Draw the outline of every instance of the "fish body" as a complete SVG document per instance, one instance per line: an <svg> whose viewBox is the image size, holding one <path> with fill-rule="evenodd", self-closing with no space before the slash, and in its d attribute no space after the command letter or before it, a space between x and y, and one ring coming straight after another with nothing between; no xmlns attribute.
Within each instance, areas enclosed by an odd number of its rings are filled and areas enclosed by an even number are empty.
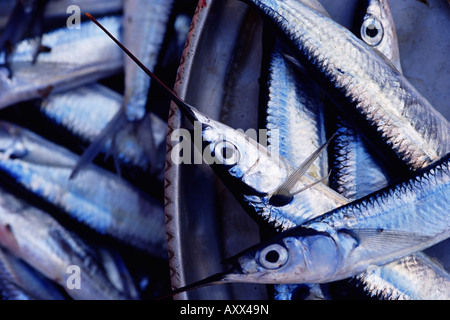
<svg viewBox="0 0 450 320"><path fill-rule="evenodd" d="M0 244L17 257L22 259L49 279L61 285L69 295L76 299L124 299L125 297L110 283L101 267L79 239L66 230L49 215L2 190L0 213ZM80 289L72 288L69 284L72 275L71 266L79 267Z"/></svg>
<svg viewBox="0 0 450 320"><path fill-rule="evenodd" d="M335 281L352 276L378 265L383 265L401 257L426 248L450 237L450 220L448 215L450 179L450 156L448 156L420 174L409 180L332 211L300 226L281 233L269 241L251 248L231 259L235 271L220 277L223 281L271 283L319 283Z"/></svg>
<svg viewBox="0 0 450 320"><path fill-rule="evenodd" d="M270 152L279 154L287 160L293 168L297 168L326 141L325 133L323 104L318 97L318 91L308 74L299 74L298 70L293 69L285 59L280 51L275 49L270 60L269 73L267 111L266 125ZM328 168L326 152L323 152L308 171L314 178L319 179L327 175Z"/></svg>
<svg viewBox="0 0 450 320"><path fill-rule="evenodd" d="M197 145L197 138L192 136L194 143L199 149L203 150L204 159L215 171L229 189L256 220L263 220L278 229L287 229L300 224L342 205L349 201L322 183L314 184L318 181L307 173L300 177L294 187L294 191L310 186L303 191L295 195L285 203L271 203L272 196L283 184L297 168L293 168L285 158L277 154L271 153L268 149L251 138L240 130L236 130L201 113L193 107L190 107L186 114L194 123L194 132L201 132L202 145ZM179 151L177 146L172 152L172 156L176 155Z"/></svg>
<svg viewBox="0 0 450 320"><path fill-rule="evenodd" d="M123 96L112 90L102 85L95 83L63 92L52 94L43 100L40 107L40 111L53 122L66 130L84 142L91 144L120 110L123 102ZM145 146L142 142L149 136L153 136L155 141L158 163L163 163L162 158L165 154L165 139L166 123L154 114L150 114L143 120L145 125L139 126L139 130L135 130L131 125L126 126L115 138L113 146L111 139L106 143L103 152L107 154L114 153L122 164L139 167L144 172L150 165Z"/></svg>
<svg viewBox="0 0 450 320"><path fill-rule="evenodd" d="M68 180L69 176L78 156L67 150L48 141L25 129L3 121L0 126L2 153L0 164L0 170L16 183L35 195L63 211L76 220L103 234L111 236L136 247L160 257L166 257L165 240L165 227L163 207L160 203L117 176L96 166L90 166L76 179Z"/></svg>
<svg viewBox="0 0 450 320"><path fill-rule="evenodd" d="M120 49L104 36L101 30L89 23L82 23L79 29L62 28L42 36L42 45L50 47L52 51L38 55L37 61L33 64L33 57L35 45L35 40L27 39L18 43L10 66L14 76L11 80L5 68L0 68L0 109L16 103L32 99L45 97L51 92L57 92L72 88L118 73L123 66L123 59ZM121 18L117 16L101 18L101 20L113 34L120 36ZM5 56L0 54L0 63L5 62Z"/></svg>
<svg viewBox="0 0 450 320"><path fill-rule="evenodd" d="M395 300L450 300L450 275L440 266L434 261L423 253L419 252L383 266L371 268L366 272L356 276L356 279L364 285L364 289L368 294L382 299Z"/></svg>
<svg viewBox="0 0 450 320"><path fill-rule="evenodd" d="M124 0L123 34L124 44L147 67L152 71L156 65L166 31L167 22L170 14L173 1L155 0L147 1L143 0ZM150 85L150 78L128 57L124 56L125 80L124 109L128 120L133 121L139 120L143 118L146 112L146 107L148 92Z"/></svg>
<svg viewBox="0 0 450 320"><path fill-rule="evenodd" d="M449 124L409 82L406 78L397 71L384 56L377 53L349 31L329 18L305 5L301 1L285 0L280 1L264 0L247 1L252 4L265 16L269 18L289 43L300 61L310 72L348 119L363 132L366 138L387 158L392 158L392 163L398 162L400 166L417 169L423 168L450 152Z"/></svg>
<svg viewBox="0 0 450 320"><path fill-rule="evenodd" d="M4 300L65 300L66 298L62 293L61 289L59 288L52 282L21 260L15 257L5 250L0 248L0 298Z"/></svg>

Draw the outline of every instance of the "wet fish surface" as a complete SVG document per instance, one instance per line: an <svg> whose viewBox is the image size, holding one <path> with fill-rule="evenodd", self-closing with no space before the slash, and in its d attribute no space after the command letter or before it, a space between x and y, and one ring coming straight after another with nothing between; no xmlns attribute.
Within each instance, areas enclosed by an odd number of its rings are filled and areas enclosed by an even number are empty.
<svg viewBox="0 0 450 320"><path fill-rule="evenodd" d="M262 1L244 1L253 4L263 15L268 17L289 42L301 63L307 68L351 122L364 132L367 140L376 145L376 150L384 150L384 155L394 152L393 162L398 161L409 168L420 169L438 160L450 151L449 124L409 82L406 78L397 71L384 56L378 54L349 31L329 18L305 5L300 1L287 0L277 1L266 0Z"/></svg>
<svg viewBox="0 0 450 320"><path fill-rule="evenodd" d="M77 237L72 235L49 215L6 192L2 191L0 213L0 244L7 248L16 256L22 259L46 276L66 289L67 293L76 299L122 299L126 298L109 282L100 266L89 252L86 247ZM71 289L67 284L72 273L67 271L70 266L76 266L81 270L79 274L82 286L78 289Z"/></svg>
<svg viewBox="0 0 450 320"><path fill-rule="evenodd" d="M43 35L41 44L52 48L51 52L39 54L36 64L32 62L35 44L33 40L28 39L18 43L10 65L14 76L11 80L5 67L0 69L0 109L16 103L46 96L51 92L56 92L79 86L118 73L123 65L123 59L120 49L104 37L103 33L90 23L82 23L79 29L73 29L63 28ZM101 19L115 35L119 36L121 18L116 16ZM4 62L5 57L1 54L0 63ZM42 74L47 75L42 78Z"/></svg>
<svg viewBox="0 0 450 320"><path fill-rule="evenodd" d="M76 179L68 180L72 167L76 163L78 156L67 150L48 141L25 129L10 123L2 122L0 126L2 156L0 162L0 170L16 183L40 198L59 208L70 216L100 233L109 235L131 245L161 257L166 257L164 215L162 204L113 174L96 166L90 166Z"/></svg>

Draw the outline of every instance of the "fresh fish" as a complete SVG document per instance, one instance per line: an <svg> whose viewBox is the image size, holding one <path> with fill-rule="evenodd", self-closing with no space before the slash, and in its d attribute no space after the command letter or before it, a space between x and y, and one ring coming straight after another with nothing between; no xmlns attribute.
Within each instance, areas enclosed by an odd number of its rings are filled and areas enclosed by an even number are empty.
<svg viewBox="0 0 450 320"><path fill-rule="evenodd" d="M62 293L61 289L48 279L29 266L21 260L13 256L5 250L0 248L0 298L4 300L65 300L66 298Z"/></svg>
<svg viewBox="0 0 450 320"><path fill-rule="evenodd" d="M8 71L4 68L0 68L0 109L13 104L31 99L45 97L51 92L61 91L79 86L119 72L123 65L123 58L119 48L106 39L101 31L90 23L82 23L79 29L72 29L64 28L42 35L42 45L51 47L51 52L40 54L36 62L32 64L35 41L27 40L18 43L11 64L11 68L14 74L12 79L8 79ZM121 24L121 16L101 18L101 20L115 35L119 35ZM4 63L5 55L0 55L0 63Z"/></svg>
<svg viewBox="0 0 450 320"><path fill-rule="evenodd" d="M401 61L395 25L391 10L387 0L363 0L358 3L359 6L358 13L355 17L354 28L354 34L364 41L368 45L380 52L392 63L399 72L402 72Z"/></svg>
<svg viewBox="0 0 450 320"><path fill-rule="evenodd" d="M330 179L332 187L349 199L354 200L367 195L388 185L390 179L388 175L395 177L394 172L388 172L387 167L354 128L349 125L338 115L337 126L337 136L334 142L332 156L333 169ZM397 37L394 22L388 1L384 0L365 0L358 2L358 7L354 23L353 32L368 45L382 54L393 63L398 71L402 71Z"/></svg>
<svg viewBox="0 0 450 320"><path fill-rule="evenodd" d="M388 185L390 178L397 178L393 172L389 172L355 129L338 119L338 131L333 150L334 157L332 174L330 178L333 187L348 199L353 200L361 198ZM418 256L408 256L394 262L379 267L377 272L359 274L355 279L357 285L361 285L370 294L392 299L399 298L404 298L408 295L397 293L408 291L413 298L433 299L426 290L420 291L421 287L414 281L409 281L410 287L405 286L408 282L400 281L409 274L409 278L419 278L423 280L426 274L445 274L444 270L434 262L430 260L426 263L420 259L423 255ZM370 0L359 2L359 9L355 20L354 33L366 43L385 55L395 66L398 71L402 71L395 27L392 15L387 0ZM430 277L430 281L422 286L431 285L445 292L442 284ZM416 268L414 272L408 271L412 260L419 264L421 268Z"/></svg>
<svg viewBox="0 0 450 320"><path fill-rule="evenodd" d="M112 248L100 247L95 249L99 254L103 266L107 275L110 280L119 291L122 292L132 299L135 300L139 299L139 293L134 283L134 281L129 271L120 255L117 251Z"/></svg>
<svg viewBox="0 0 450 320"><path fill-rule="evenodd" d="M265 220L277 228L286 229L298 225L344 204L349 201L315 179L308 174L303 172L320 153L316 152L314 156L310 156L300 168L292 168L284 158L276 154L272 154L263 146L252 139L240 130L236 130L218 121L213 120L182 100L158 79L154 74L102 25L94 17L90 17L128 56L156 82L180 109L188 120L194 124L194 136L190 135L194 142L201 142L196 147L203 151L204 159L215 171L229 189L243 204L255 218ZM287 182L293 182L292 193L288 197L284 196L274 200L272 196L284 186ZM191 159L182 159L183 144L173 147L171 155L174 162L191 161ZM177 133L172 139L179 139L182 133Z"/></svg>
<svg viewBox="0 0 450 320"><path fill-rule="evenodd" d="M35 62L39 53L43 51L48 51L49 49L42 46L41 41L43 29L44 17L44 13L48 0L33 0L29 1L17 1L12 11L11 15L3 33L0 38L0 52L4 52L5 56L4 66L8 69L10 79L12 76L11 65L11 57L15 49L16 44L27 36L30 37L38 37L38 43L34 49L32 62Z"/></svg>
<svg viewBox="0 0 450 320"><path fill-rule="evenodd" d="M232 282L273 283L319 283L330 282L350 277L373 267L384 264L442 241L450 237L450 221L447 209L450 203L449 197L450 187L450 154L410 179L330 212L300 226L281 233L269 240L254 246L227 260L233 267L229 272L216 274L193 284L175 291L177 293L204 285Z"/></svg>
<svg viewBox="0 0 450 320"><path fill-rule="evenodd" d="M125 299L124 295L114 288L93 256L79 239L64 228L48 214L26 203L22 200L2 190L0 200L0 244L16 256L20 258L51 280L63 287L70 296L76 299ZM72 267L78 271L80 288L73 288L71 276L73 272Z"/></svg>
<svg viewBox="0 0 450 320"><path fill-rule="evenodd" d="M123 41L147 67L153 69L156 65L163 41L173 1L163 0L124 0L123 30ZM74 177L84 165L90 162L101 151L106 140L116 135L131 121L135 126L152 126L152 121L141 122L147 113L147 98L150 86L150 78L131 61L128 57L124 56L125 87L123 107L103 130L96 139L84 153L75 167L71 176ZM157 152L158 147L154 137L150 134L145 137L141 149L145 150L145 158L150 161L149 169L155 173L165 162L158 161ZM152 127L146 132L152 132Z"/></svg>
<svg viewBox="0 0 450 320"><path fill-rule="evenodd" d="M283 55L280 44L276 43L275 48L271 54L268 68L268 90L266 124L268 140L268 148L270 152L283 156L293 168L297 168L326 141L324 115L324 106L319 97L319 90L308 74L301 72L298 68L293 68ZM323 152L307 171L313 178L320 179L328 175L328 162L327 153ZM275 285L274 290L274 299L279 300L286 300L291 299L293 292L298 290L298 285ZM317 284L303 285L309 294L305 299L324 299L325 295Z"/></svg>
<svg viewBox="0 0 450 320"><path fill-rule="evenodd" d="M318 97L318 91L311 79L308 75L300 73L287 62L280 50L275 50L270 58L266 125L268 138L268 148L270 152L283 156L293 168L297 168L326 141L325 133L323 104ZM314 178L319 179L328 174L328 163L326 151L319 156L317 161L313 163L308 171Z"/></svg>
<svg viewBox="0 0 450 320"><path fill-rule="evenodd" d="M69 176L78 156L67 150L44 139L25 129L10 123L0 122L0 129L0 171L15 183L42 199L66 213L74 219L105 235L108 235L159 257L166 257L165 240L165 224L162 204L115 175L94 165L88 166L77 179L69 180Z"/></svg>
<svg viewBox="0 0 450 320"><path fill-rule="evenodd" d="M364 286L364 290L369 294L382 299L397 300L450 300L450 275L440 266L434 261L424 254L419 252L396 261L384 266L371 268L366 272L356 276L356 279L360 281Z"/></svg>
<svg viewBox="0 0 450 320"><path fill-rule="evenodd" d="M375 149L386 156L393 166L398 164L400 169L420 169L438 160L450 151L449 124L409 82L404 76L400 74L382 54L378 54L371 48L346 29L329 18L305 5L301 1L287 0L246 0L245 2L252 4L275 25L288 41L299 60L325 90L347 118L364 133L368 141L376 145Z"/></svg>
<svg viewBox="0 0 450 320"><path fill-rule="evenodd" d="M67 91L50 95L42 101L40 108L41 112L54 123L68 131L82 141L86 143L92 143L122 107L123 97L116 92L102 85L94 83ZM115 154L121 164L140 168L143 173L150 165L150 160L147 156L145 142L148 141L147 137L153 136L157 148L154 152L157 156L159 167L154 166L160 174L158 178L162 181L163 166L165 154L166 123L151 112L143 119L143 123L137 130L130 124L124 127L120 133L116 136L113 144L111 140L107 142L103 151L107 154Z"/></svg>

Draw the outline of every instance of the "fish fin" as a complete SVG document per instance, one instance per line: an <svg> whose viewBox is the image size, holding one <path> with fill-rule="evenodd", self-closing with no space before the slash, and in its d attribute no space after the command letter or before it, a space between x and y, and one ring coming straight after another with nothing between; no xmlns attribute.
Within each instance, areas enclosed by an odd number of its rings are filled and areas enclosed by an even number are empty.
<svg viewBox="0 0 450 320"><path fill-rule="evenodd" d="M331 174L331 170L326 176L319 180L317 180L314 182L296 191L291 193L291 195L294 195L302 192L320 183L324 183L330 176Z"/></svg>
<svg viewBox="0 0 450 320"><path fill-rule="evenodd" d="M272 196L276 195L287 196L292 196L292 189L294 188L301 176L303 176L312 164L329 144L335 136L336 134L335 132L330 138L300 165L300 167L295 170L291 174L284 182L274 193Z"/></svg>
<svg viewBox="0 0 450 320"><path fill-rule="evenodd" d="M374 229L366 228L368 229L341 229L337 231L340 233L344 233L349 235L356 240L356 246L364 245L364 247L369 249L379 255L386 254L390 252L402 250L404 248L414 246L427 241L432 237L412 232L393 230L388 230L380 228Z"/></svg>
<svg viewBox="0 0 450 320"><path fill-rule="evenodd" d="M123 109L120 109L118 113L114 117L107 125L102 131L99 135L89 146L83 153L75 165L70 175L69 179L75 178L79 171L93 160L103 149L105 144L110 138L114 137L117 132L128 122L126 115Z"/></svg>

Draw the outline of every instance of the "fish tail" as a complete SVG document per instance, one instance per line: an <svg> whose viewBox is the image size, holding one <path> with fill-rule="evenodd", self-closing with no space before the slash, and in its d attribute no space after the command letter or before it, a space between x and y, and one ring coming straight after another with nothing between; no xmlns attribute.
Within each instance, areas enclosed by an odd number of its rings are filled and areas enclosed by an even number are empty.
<svg viewBox="0 0 450 320"><path fill-rule="evenodd" d="M119 130L124 127L128 120L125 113L123 107L119 111L98 136L89 146L83 153L75 165L70 175L69 179L75 178L80 171L87 165L92 162L95 157L103 150L106 143L109 139L113 139Z"/></svg>

